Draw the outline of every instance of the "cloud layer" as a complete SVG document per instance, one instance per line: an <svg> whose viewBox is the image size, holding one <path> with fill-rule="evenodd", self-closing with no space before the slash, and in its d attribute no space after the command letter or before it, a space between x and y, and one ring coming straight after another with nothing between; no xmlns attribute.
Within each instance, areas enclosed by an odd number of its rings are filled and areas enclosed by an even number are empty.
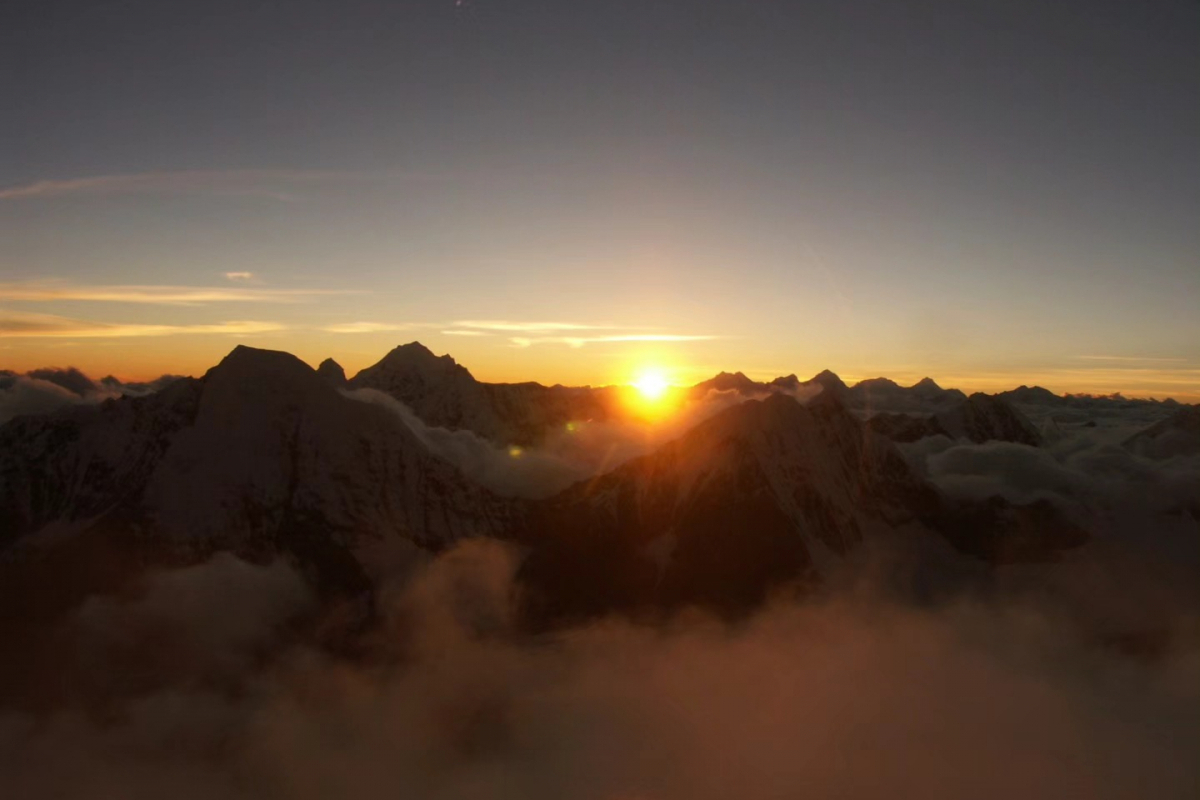
<svg viewBox="0 0 1200 800"><path fill-rule="evenodd" d="M287 330L287 326L274 322L250 320L180 325L96 322L42 314L17 314L0 312L0 334L7 338L36 339L82 339L155 337L179 335L206 335L217 334L243 336Z"/></svg>
<svg viewBox="0 0 1200 800"><path fill-rule="evenodd" d="M811 796L962 798L1190 798L1200 777L1193 755L1200 743L1200 674L1194 627L1174 630L1167 654L1151 660L1124 656L1090 642L1084 629L1033 598L958 599L932 609L859 591L838 591L806 602L780 601L735 626L689 615L651 626L612 620L530 639L515 625L514 584L518 555L497 543L472 541L386 585L379 595L380 620L347 657L319 645L319 634L295 635L300 620L321 618L299 580L284 566L253 567L222 556L209 564L155 575L136 599L93 598L73 617L74 640L107 702L103 715L72 704L49 713L0 712L0 779L15 796L322 798L328 796L454 798L642 798L690 800ZM121 678L140 641L144 652L198 653L197 661L160 659L153 680L140 685Z"/></svg>
<svg viewBox="0 0 1200 800"><path fill-rule="evenodd" d="M194 170L109 175L47 180L0 188L0 201L23 201L75 196L126 194L209 194L255 196L281 201L296 199L296 190L306 185L335 181L343 181L361 176L341 172L293 170Z"/></svg>
<svg viewBox="0 0 1200 800"><path fill-rule="evenodd" d="M174 380L176 376L163 376L151 382L126 384L110 376L95 382L74 367L62 368L42 368L22 374L0 369L0 425L20 415L46 413L74 405L90 405L125 395L139 396L158 390Z"/></svg>
<svg viewBox="0 0 1200 800"><path fill-rule="evenodd" d="M326 332L350 334L388 332L426 328L440 328L443 335L472 337L505 336L512 346L523 348L547 344L557 344L577 348L596 343L659 342L685 342L714 340L722 337L709 334L681 334L656 331L652 329L648 332L623 332L619 326L550 321L461 320L448 323L431 323L355 321L324 326L320 329ZM604 331L619 331L605 334Z"/></svg>
<svg viewBox="0 0 1200 800"><path fill-rule="evenodd" d="M280 289L260 287L236 287L230 286L210 287L148 285L89 285L58 281L48 282L0 283L0 301L27 302L77 301L186 306L199 306L217 303L289 303L310 302L325 296L357 294L355 290L338 290ZM250 273L226 273L237 277L229 280L249 280Z"/></svg>

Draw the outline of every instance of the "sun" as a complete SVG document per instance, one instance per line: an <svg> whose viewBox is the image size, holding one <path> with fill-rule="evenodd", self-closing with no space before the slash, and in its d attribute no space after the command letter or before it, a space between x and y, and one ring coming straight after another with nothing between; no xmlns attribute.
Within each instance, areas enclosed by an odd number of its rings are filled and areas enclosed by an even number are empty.
<svg viewBox="0 0 1200 800"><path fill-rule="evenodd" d="M648 422L657 422L671 417L680 406L684 398L683 394L670 378L674 370L654 364L643 364L626 373L630 376L621 393L624 405L633 418Z"/></svg>
<svg viewBox="0 0 1200 800"><path fill-rule="evenodd" d="M660 370L654 369L646 369L639 374L632 383L634 387L645 401L653 402L662 399L670 387L666 378Z"/></svg>

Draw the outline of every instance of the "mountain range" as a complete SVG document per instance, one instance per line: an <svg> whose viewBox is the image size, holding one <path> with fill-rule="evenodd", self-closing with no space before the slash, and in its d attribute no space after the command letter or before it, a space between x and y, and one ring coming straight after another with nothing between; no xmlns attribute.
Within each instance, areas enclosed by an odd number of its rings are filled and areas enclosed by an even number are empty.
<svg viewBox="0 0 1200 800"><path fill-rule="evenodd" d="M961 551L989 562L1044 560L1087 540L1088 532L1044 498L1020 505L995 495L973 502L945 495L896 446L929 438L1038 447L1042 436L1018 406L1036 389L991 396L941 388L929 378L907 388L881 377L849 387L831 372L756 383L740 373L724 373L684 391L696 421L668 439L621 455L548 497L517 496L482 485L452 452L431 449L427 429L452 431L516 460L535 457L552 437L577 426L633 426L621 389L484 383L455 361L412 342L350 378L330 359L315 369L286 353L239 346L201 378L181 378L45 413L17 416L0 427L0 582L10 593L33 586L48 564L71 564L76 577L71 597L112 581L135 563L189 563L225 549L256 561L287 557L327 593L369 596L380 558L394 546L436 551L467 537L496 537L520 543L528 553L522 567L531 606L544 614L587 615L622 608L699 604L728 609L753 605L779 584L817 582L866 540L911 528L939 537ZM1130 442L1141 448L1171 432L1171 448L1191 447L1195 408L1182 407L1183 423L1168 417ZM404 406L420 423L367 399L379 393Z"/></svg>

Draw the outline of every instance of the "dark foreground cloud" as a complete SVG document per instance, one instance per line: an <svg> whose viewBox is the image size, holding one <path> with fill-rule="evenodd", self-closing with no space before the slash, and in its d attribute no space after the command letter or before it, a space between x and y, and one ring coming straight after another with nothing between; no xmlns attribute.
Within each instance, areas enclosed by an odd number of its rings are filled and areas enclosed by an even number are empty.
<svg viewBox="0 0 1200 800"><path fill-rule="evenodd" d="M1028 595L963 599L930 609L848 588L806 602L780 601L735 626L687 614L654 626L613 620L532 638L513 625L516 553L499 543L475 541L462 545L380 590L381 624L365 633L353 656L340 656L284 632L299 617L318 615L296 576L283 566L252 567L225 557L205 566L160 574L136 598L94 598L75 614L79 648L130 641L128 631L167 623L174 636L192 641L221 678L198 682L196 669L165 685L125 693L101 715L68 706L49 714L0 714L0 782L13 797L232 798L677 798L912 797L937 798L1191 798L1200 784L1200 659L1194 617L1181 616L1156 658L1131 657L1095 644L1075 621Z"/></svg>

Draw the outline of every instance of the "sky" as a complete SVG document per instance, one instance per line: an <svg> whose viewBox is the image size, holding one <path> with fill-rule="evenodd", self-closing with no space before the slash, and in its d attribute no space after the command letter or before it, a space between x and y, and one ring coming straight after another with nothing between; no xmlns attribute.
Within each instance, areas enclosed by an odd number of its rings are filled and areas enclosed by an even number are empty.
<svg viewBox="0 0 1200 800"><path fill-rule="evenodd" d="M454 356L482 380L596 384L624 381L648 363L687 383L726 369L759 378L831 368L850 381L879 375L991 391L1037 382L1052 389L1200 400L1200 3L1183 0L1132 2L708 2L497 0L203 2L11 0L0 7L0 367L77 366L94 375L200 374L239 343L290 351L313 364L330 355L353 373L408 340Z"/></svg>

